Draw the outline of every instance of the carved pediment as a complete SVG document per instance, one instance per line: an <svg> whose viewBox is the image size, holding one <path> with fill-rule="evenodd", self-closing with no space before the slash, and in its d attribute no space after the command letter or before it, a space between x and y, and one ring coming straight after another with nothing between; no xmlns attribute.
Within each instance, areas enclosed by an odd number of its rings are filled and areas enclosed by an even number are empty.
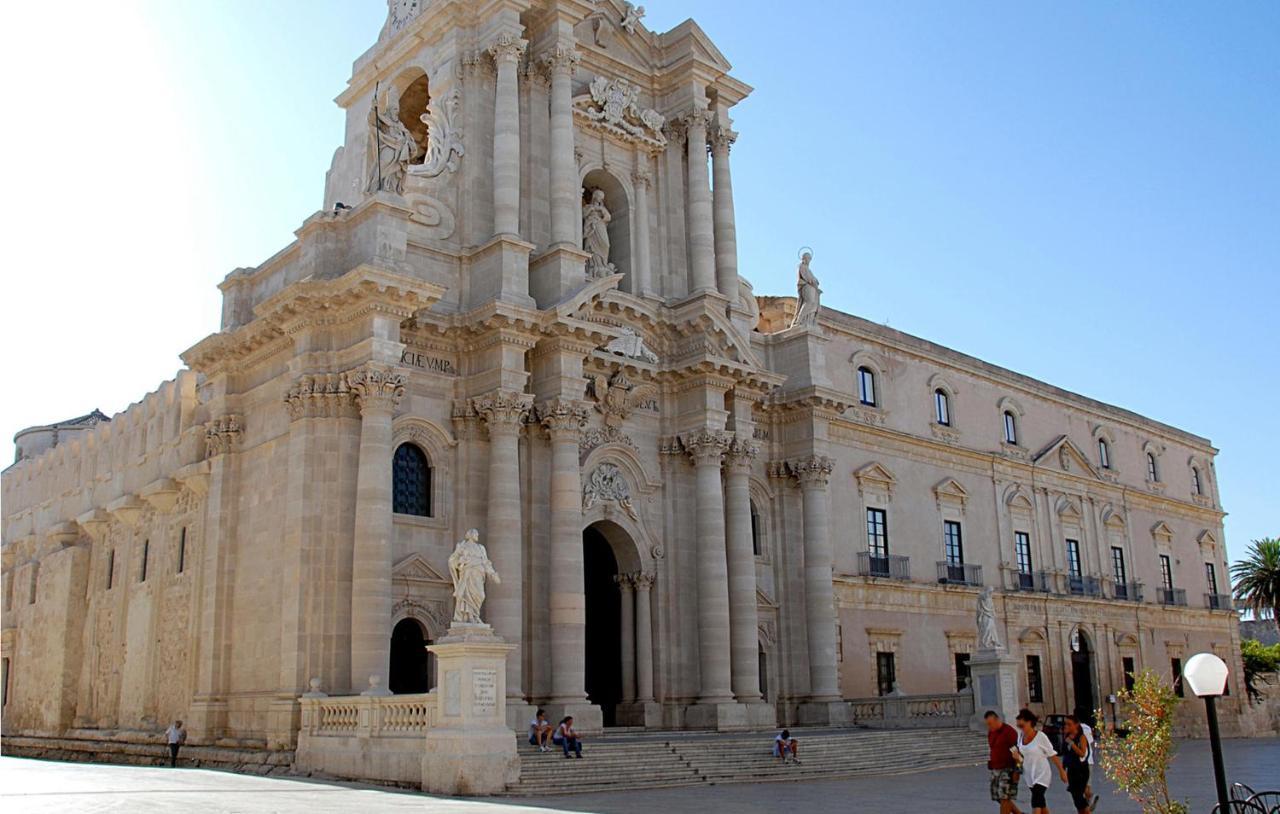
<svg viewBox="0 0 1280 814"><path fill-rule="evenodd" d="M947 505L957 506L962 510L969 495L966 489L954 478L949 477L944 479L935 485L933 491L940 507Z"/></svg>
<svg viewBox="0 0 1280 814"><path fill-rule="evenodd" d="M1196 539L1197 539L1198 544L1204 547L1216 547L1218 543L1216 536L1211 530L1205 529L1198 534Z"/></svg>
<svg viewBox="0 0 1280 814"><path fill-rule="evenodd" d="M625 79L596 76L588 87L588 93L576 96L573 101L573 112L578 120L588 127L630 142L638 143L656 150L666 149L667 139L662 131L666 123L665 117L654 109L643 106L639 100L640 87Z"/></svg>
<svg viewBox="0 0 1280 814"><path fill-rule="evenodd" d="M854 475L857 481L860 494L865 494L867 490L883 492L887 496L891 497L893 489L896 484L896 479L890 471L878 462L873 461L855 470Z"/></svg>
<svg viewBox="0 0 1280 814"><path fill-rule="evenodd" d="M1163 521L1157 521L1151 528L1151 534L1153 538L1159 542L1170 542L1174 536L1171 528Z"/></svg>
<svg viewBox="0 0 1280 814"><path fill-rule="evenodd" d="M1015 511L1027 513L1034 513L1034 502L1019 485L1013 485L1007 491L1005 497L1005 502L1011 511Z"/></svg>
<svg viewBox="0 0 1280 814"><path fill-rule="evenodd" d="M432 583L441 583L450 584L449 580L438 571L419 553L414 553L399 561L392 569L392 579L409 582Z"/></svg>
<svg viewBox="0 0 1280 814"><path fill-rule="evenodd" d="M1064 472L1079 474L1084 474L1100 479L1097 470L1080 449L1065 435L1060 435L1033 457L1033 462L1043 465L1051 466Z"/></svg>

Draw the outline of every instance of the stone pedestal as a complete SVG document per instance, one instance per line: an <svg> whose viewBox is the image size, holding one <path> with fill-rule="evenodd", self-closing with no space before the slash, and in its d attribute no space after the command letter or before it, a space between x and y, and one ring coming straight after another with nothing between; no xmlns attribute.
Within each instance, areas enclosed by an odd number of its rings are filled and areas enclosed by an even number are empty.
<svg viewBox="0 0 1280 814"><path fill-rule="evenodd" d="M802 703L798 706L796 715L799 724L809 726L841 726L852 725L854 721L853 711L849 703L842 701L812 701Z"/></svg>
<svg viewBox="0 0 1280 814"><path fill-rule="evenodd" d="M1003 650L982 649L978 651L969 662L972 689L974 694L974 712L971 724L972 730L984 729L983 715L989 710L994 710L1007 722L1012 722L1019 709L1017 694L1017 680L1020 661Z"/></svg>
<svg viewBox="0 0 1280 814"><path fill-rule="evenodd" d="M506 725L506 658L513 647L495 635L487 624L466 625L455 623L441 640L428 648L437 658L439 705L439 724L428 731L422 761L422 789L427 792L450 795L486 795L501 792L519 779L519 765L515 744L515 733Z"/></svg>

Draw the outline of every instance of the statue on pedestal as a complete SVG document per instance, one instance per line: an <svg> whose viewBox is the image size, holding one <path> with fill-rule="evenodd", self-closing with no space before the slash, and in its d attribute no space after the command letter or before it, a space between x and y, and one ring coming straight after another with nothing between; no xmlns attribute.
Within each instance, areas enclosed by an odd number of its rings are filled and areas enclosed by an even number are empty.
<svg viewBox="0 0 1280 814"><path fill-rule="evenodd" d="M605 205L605 192L600 189L593 189L590 195L589 202L583 205L583 249L590 254L586 267L588 280L612 275L615 271L614 266L609 262L610 244L608 225L611 220L611 214Z"/></svg>
<svg viewBox="0 0 1280 814"><path fill-rule="evenodd" d="M372 194L382 191L403 194L405 174L410 162L418 152L419 148L414 139L399 117L399 103L392 99L385 109L380 110L376 105L370 110L369 121L374 160L367 191Z"/></svg>
<svg viewBox="0 0 1280 814"><path fill-rule="evenodd" d="M982 590L979 596L976 615L978 634L978 646L980 650L1002 650L1003 646L1000 640L998 632L993 599L994 589L987 587Z"/></svg>
<svg viewBox="0 0 1280 814"><path fill-rule="evenodd" d="M820 294L819 281L810 269L811 252L806 251L802 254L798 272L797 290L798 294L798 308L791 326L816 327L820 304Z"/></svg>
<svg viewBox="0 0 1280 814"><path fill-rule="evenodd" d="M501 580L488 557L485 547L479 543L479 532L471 528L458 543L448 560L449 571L454 587L455 608L452 622L456 624L483 624L480 613L485 597L485 581L487 577L499 585Z"/></svg>

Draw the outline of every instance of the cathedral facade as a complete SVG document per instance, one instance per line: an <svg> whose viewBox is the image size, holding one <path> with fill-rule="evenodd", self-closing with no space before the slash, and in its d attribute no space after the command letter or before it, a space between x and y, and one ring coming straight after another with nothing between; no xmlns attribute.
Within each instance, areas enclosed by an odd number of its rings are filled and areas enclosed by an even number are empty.
<svg viewBox="0 0 1280 814"><path fill-rule="evenodd" d="M660 35L645 28L642 8L610 0L392 0L379 41L358 60L338 103L346 112L346 134L327 175L325 202L276 256L224 279L222 326L182 355L184 369L126 411L23 431L16 462L3 473L3 602L4 732L43 735L144 729L183 717L195 741L290 747L297 742L301 694L425 693L436 680L426 645L443 635L453 612L447 555L474 527L502 581L490 585L483 617L512 645L505 682L510 720L525 721L530 704L577 716L580 727L735 728L850 722L860 699L886 694L943 695L963 690L978 642L973 608L990 587L1004 647L1019 661L1018 697L1042 713L1103 709L1136 671L1149 668L1173 681L1188 656L1206 650L1240 665L1210 441L818 304L819 261L799 257L798 297L758 297L738 271L731 167L732 111L751 91L692 20ZM1244 690L1234 672L1224 714L1239 721Z"/></svg>

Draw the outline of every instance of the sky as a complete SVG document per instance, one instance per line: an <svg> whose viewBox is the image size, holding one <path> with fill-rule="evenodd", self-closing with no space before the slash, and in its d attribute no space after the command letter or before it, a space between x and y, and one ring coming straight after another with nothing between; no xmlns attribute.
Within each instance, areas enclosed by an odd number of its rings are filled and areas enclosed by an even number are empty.
<svg viewBox="0 0 1280 814"><path fill-rule="evenodd" d="M1221 451L1217 464L1230 558L1240 557L1250 539L1280 535L1280 435L1273 424L1280 402L1277 326L1280 279L1280 3L1258 0L1221 3L893 0L833 3L827 0L647 0L646 26L661 31L694 17L754 91L735 111L733 166L741 271L761 294L793 294L797 248L809 245L827 304L1210 438ZM0 132L0 184L9 203L0 222L0 363L7 385L0 403L0 435L99 409L115 414L176 373L180 352L219 328L219 280L236 267L257 265L287 244L302 221L322 205L324 172L343 135L343 114L332 101L345 86L353 60L373 43L386 13L381 0L222 0L207 2L71 0L52 17L46 4L7 4L0 38L7 111Z"/></svg>

